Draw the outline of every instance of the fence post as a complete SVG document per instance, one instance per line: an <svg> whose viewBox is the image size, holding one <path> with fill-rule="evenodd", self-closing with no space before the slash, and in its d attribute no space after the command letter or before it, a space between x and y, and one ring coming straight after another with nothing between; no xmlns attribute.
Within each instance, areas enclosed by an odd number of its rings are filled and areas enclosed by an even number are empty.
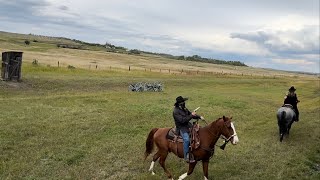
<svg viewBox="0 0 320 180"><path fill-rule="evenodd" d="M131 70L130 67L130 65L128 70L130 71Z"/></svg>
<svg viewBox="0 0 320 180"><path fill-rule="evenodd" d="M98 66L99 65L96 65L96 70Z"/></svg>
<svg viewBox="0 0 320 180"><path fill-rule="evenodd" d="M59 66L59 60L58 62L58 68Z"/></svg>

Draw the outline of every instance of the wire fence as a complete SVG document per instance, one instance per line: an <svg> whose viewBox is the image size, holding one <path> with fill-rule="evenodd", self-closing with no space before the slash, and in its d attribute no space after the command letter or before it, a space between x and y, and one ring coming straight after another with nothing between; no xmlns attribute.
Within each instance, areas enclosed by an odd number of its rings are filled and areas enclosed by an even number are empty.
<svg viewBox="0 0 320 180"><path fill-rule="evenodd" d="M128 66L126 67L122 65L120 66L111 66L99 64L90 64L88 65L83 65L73 66L71 67L77 68L77 67L85 69L96 70L103 70L124 71L135 71L154 72L170 74L176 75L180 74L185 75L200 75L211 76L209 75L216 76L254 76L270 78L291 77L295 77L302 76L305 74L286 73L276 72L253 72L249 70L238 70L237 67L234 67L234 70L228 70L224 69L211 71L199 70L182 69L156 68L132 66ZM72 65L67 65L58 61L57 64L58 67L69 67ZM311 75L307 75L305 76L309 76Z"/></svg>

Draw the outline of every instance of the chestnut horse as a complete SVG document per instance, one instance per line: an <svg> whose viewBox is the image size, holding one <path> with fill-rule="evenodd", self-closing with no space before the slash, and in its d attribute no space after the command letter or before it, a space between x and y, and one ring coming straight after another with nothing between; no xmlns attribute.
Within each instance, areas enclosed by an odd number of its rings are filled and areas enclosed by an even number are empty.
<svg viewBox="0 0 320 180"><path fill-rule="evenodd" d="M208 178L208 165L209 161L213 154L215 145L218 140L221 136L225 138L225 142L224 147L230 140L233 145L237 144L239 140L236 133L235 127L231 121L232 117L231 118L223 116L223 118L220 118L204 127L199 129L199 135L201 143L199 148L192 151L195 161L194 163L189 163L189 168L188 172L180 176L179 180L185 178L192 173L198 161L202 161L204 177L205 180L209 179ZM165 161L169 152L173 153L180 158L183 158L183 143L176 143L171 141L166 138L167 133L172 128L153 128L150 132L147 138L146 143L145 159L152 153L154 144L156 144L158 150L153 157L149 170L154 175L153 169L154 167L154 163L160 158L159 162L166 174L169 179L172 179L172 175L168 170L165 165Z"/></svg>

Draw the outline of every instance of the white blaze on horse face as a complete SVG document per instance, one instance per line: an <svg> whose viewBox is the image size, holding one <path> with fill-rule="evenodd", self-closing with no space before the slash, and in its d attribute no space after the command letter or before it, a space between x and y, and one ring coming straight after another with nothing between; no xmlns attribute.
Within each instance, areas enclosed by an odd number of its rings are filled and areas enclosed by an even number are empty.
<svg viewBox="0 0 320 180"><path fill-rule="evenodd" d="M231 126L234 132L235 137L234 135L233 139L231 143L235 145L236 144L239 142L239 139L237 135L236 136L236 131L233 123L231 121Z"/></svg>

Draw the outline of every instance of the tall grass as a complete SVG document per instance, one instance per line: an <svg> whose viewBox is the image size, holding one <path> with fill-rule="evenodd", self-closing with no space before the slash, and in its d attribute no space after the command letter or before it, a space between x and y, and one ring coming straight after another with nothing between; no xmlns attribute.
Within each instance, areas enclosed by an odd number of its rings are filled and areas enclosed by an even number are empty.
<svg viewBox="0 0 320 180"><path fill-rule="evenodd" d="M152 176L147 170L152 157L143 162L146 135L154 127L173 127L172 108L176 97L180 95L190 97L186 105L191 109L201 106L198 112L210 122L224 115L233 117L241 143L235 146L228 145L225 151L217 149L209 165L209 179L319 179L320 151L319 118L320 106L319 81L315 79L243 77L228 77L175 75L138 71L95 71L38 66L24 63L22 83L0 82L0 179L166 179L160 164L155 165L156 175ZM293 84L297 89L298 96L301 101L299 105L301 121L293 124L290 136L280 143L275 113L282 103L285 91ZM141 81L148 82L159 81L164 84L164 91L159 93L151 92L136 93L128 91L128 84ZM187 164L170 154L166 162L175 179L187 171ZM201 164L198 164L190 179L199 179L203 177Z"/></svg>

